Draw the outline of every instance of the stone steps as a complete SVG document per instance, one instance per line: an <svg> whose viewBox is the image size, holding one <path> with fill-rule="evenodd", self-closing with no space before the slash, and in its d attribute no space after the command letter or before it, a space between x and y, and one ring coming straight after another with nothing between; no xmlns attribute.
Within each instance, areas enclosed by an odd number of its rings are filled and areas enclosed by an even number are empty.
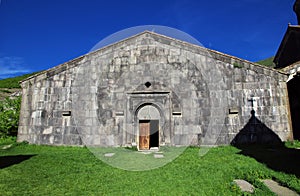
<svg viewBox="0 0 300 196"><path fill-rule="evenodd" d="M264 179L266 180L262 180L262 181L264 184L266 186L274 193L279 196L299 196L299 194L292 190L286 187L284 187L280 185L275 181L268 179ZM245 192L254 193L255 188L254 187L253 185L246 181L241 179L237 179L233 181L238 185L241 190L241 191Z"/></svg>

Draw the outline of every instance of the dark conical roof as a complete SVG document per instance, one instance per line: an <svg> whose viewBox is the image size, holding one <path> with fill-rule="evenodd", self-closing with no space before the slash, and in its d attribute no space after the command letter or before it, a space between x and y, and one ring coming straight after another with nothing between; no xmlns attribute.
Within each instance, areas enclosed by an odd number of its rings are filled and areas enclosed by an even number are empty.
<svg viewBox="0 0 300 196"><path fill-rule="evenodd" d="M300 25L300 0L296 0L294 4L294 5L293 9L297 16L298 21L298 25Z"/></svg>

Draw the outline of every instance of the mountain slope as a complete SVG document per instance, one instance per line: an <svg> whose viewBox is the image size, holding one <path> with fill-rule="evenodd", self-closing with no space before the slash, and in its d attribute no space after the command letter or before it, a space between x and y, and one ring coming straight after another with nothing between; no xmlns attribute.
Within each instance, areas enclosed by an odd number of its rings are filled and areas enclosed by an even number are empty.
<svg viewBox="0 0 300 196"><path fill-rule="evenodd" d="M0 100L2 100L14 93L19 92L21 91L21 87L19 83L21 81L25 79L30 76L34 75L35 74L39 72L33 72L35 73L26 74L21 76L10 78L8 78L0 80Z"/></svg>
<svg viewBox="0 0 300 196"><path fill-rule="evenodd" d="M271 57L257 62L255 63L257 63L265 66L274 68L275 66L273 62L274 58L275 57Z"/></svg>

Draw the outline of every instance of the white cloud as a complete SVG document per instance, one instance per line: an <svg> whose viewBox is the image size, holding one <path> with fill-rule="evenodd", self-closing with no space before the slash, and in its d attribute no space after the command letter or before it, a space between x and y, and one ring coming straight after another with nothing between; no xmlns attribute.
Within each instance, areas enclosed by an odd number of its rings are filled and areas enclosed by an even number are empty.
<svg viewBox="0 0 300 196"><path fill-rule="evenodd" d="M6 56L4 57L0 57L0 76L1 78L5 78L18 75L28 73L32 70L25 68L26 65L23 58L19 57L11 56Z"/></svg>

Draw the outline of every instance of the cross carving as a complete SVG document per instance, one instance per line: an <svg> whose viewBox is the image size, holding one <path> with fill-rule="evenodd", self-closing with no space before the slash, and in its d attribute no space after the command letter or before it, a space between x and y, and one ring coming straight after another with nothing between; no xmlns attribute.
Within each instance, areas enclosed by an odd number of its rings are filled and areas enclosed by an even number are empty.
<svg viewBox="0 0 300 196"><path fill-rule="evenodd" d="M251 106L253 109L254 105L255 100L256 101L252 96L251 99L248 99L249 102L251 102Z"/></svg>

